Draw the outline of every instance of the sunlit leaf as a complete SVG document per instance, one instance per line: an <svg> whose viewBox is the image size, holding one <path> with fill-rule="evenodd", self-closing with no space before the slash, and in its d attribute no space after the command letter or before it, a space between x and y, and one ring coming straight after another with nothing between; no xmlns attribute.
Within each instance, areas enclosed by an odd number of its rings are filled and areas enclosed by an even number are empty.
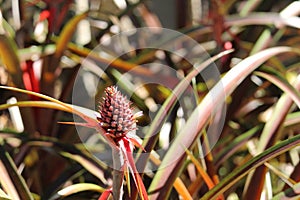
<svg viewBox="0 0 300 200"><path fill-rule="evenodd" d="M43 56L44 56L52 54L55 52L55 45L51 44L44 46L33 46L26 48L22 49L18 49L18 53L21 61L29 60L32 59L33 56L38 56L36 55Z"/></svg>
<svg viewBox="0 0 300 200"><path fill-rule="evenodd" d="M295 185L296 183L297 182L293 180L287 175L282 171L281 171L271 164L267 162L263 164L265 165L265 166L275 174L283 180L286 184L291 185Z"/></svg>
<svg viewBox="0 0 300 200"><path fill-rule="evenodd" d="M240 135L233 140L221 150L221 152L215 156L216 164L218 166L224 161L229 158L233 153L245 143L255 134L260 130L262 129L262 126L256 126L245 132Z"/></svg>
<svg viewBox="0 0 300 200"><path fill-rule="evenodd" d="M12 104L4 104L0 105L0 110L8 109L9 108L14 106L23 107L33 107L46 108L58 110L69 112L70 112L70 110L63 106L59 104L54 102L44 101L22 101Z"/></svg>
<svg viewBox="0 0 300 200"><path fill-rule="evenodd" d="M234 16L230 16L225 23L228 26L237 26L256 25L266 25L271 24L277 26L284 26L282 25L290 26L296 28L300 28L299 23L300 25L300 18L298 17L284 17L277 13L252 13L244 17L240 17L239 15Z"/></svg>
<svg viewBox="0 0 300 200"><path fill-rule="evenodd" d="M260 72L255 72L255 74L266 79L271 82L277 86L283 91L289 95L297 105L300 109L300 93L286 80L280 77L277 77L268 73ZM300 79L300 76L299 76L296 78Z"/></svg>
<svg viewBox="0 0 300 200"><path fill-rule="evenodd" d="M300 182L298 182L298 183L294 185L294 186L283 191L279 193L272 198L272 200L285 200L283 199L290 200L296 200L300 198Z"/></svg>
<svg viewBox="0 0 300 200"><path fill-rule="evenodd" d="M3 200L12 200L1 188L0 191L0 198Z"/></svg>
<svg viewBox="0 0 300 200"><path fill-rule="evenodd" d="M67 45L70 40L76 29L77 24L83 19L86 18L88 13L83 13L76 16L67 23L60 34L57 41L56 42L56 50L54 54L55 59L56 58L60 58L67 47Z"/></svg>
<svg viewBox="0 0 300 200"><path fill-rule="evenodd" d="M260 137L257 148L257 152L260 153L265 150L268 146L273 146L276 142L275 138L280 135L282 129L283 123L287 115L290 111L290 109L293 104L293 100L297 102L299 98L296 90L300 90L300 80L299 75L294 83L294 88L289 85L289 84L284 82L273 76L267 74L263 74L259 73L268 79L275 83L281 87L283 87L283 90L287 92L282 95L277 102L271 117L266 123ZM265 180L265 176L267 169L263 166L256 169L254 173L248 176L248 179L251 183L246 186L246 192L244 198L255 197L259 197L261 194ZM253 185L255 182L255 186Z"/></svg>
<svg viewBox="0 0 300 200"><path fill-rule="evenodd" d="M157 134L164 123L167 117L177 101L189 85L193 78L196 76L210 64L223 56L233 52L233 50L232 49L220 53L216 55L210 59L195 67L177 86L172 92L172 93L166 100L157 113L151 124L143 142L143 146L145 146L146 151L150 151L151 152L157 140L159 135ZM139 159L139 157L137 157L137 164L140 168L145 167L145 166L147 162L145 162L145 157L142 158L144 159ZM153 137L151 136L156 135Z"/></svg>
<svg viewBox="0 0 300 200"><path fill-rule="evenodd" d="M173 186L181 197L186 200L191 200L193 199L191 195L183 182L180 178L176 178L176 179Z"/></svg>
<svg viewBox="0 0 300 200"><path fill-rule="evenodd" d="M271 57L283 52L297 52L297 50L287 47L275 47L260 52L243 60L230 70L215 87L213 87L192 114L173 142L163 160L160 168L155 175L149 188L149 192L153 193L152 198L158 198L159 196L169 192L172 185L166 184L166 182L171 183L170 179L175 177L171 175L179 172L178 164L185 156L185 150L181 147L189 148L195 141L202 129L206 124L216 106L222 104L225 100L224 93L227 96L231 94L238 85L255 69Z"/></svg>
<svg viewBox="0 0 300 200"><path fill-rule="evenodd" d="M88 191L95 191L101 193L105 191L105 189L97 185L90 183L77 183L79 184L75 184L68 186L57 192L58 195L63 196L68 196L79 192Z"/></svg>
<svg viewBox="0 0 300 200"><path fill-rule="evenodd" d="M98 125L94 111L89 110L89 109L77 106L70 105L60 101L54 98L38 93L30 91L17 88L4 86L0 86L0 88L14 91L27 94L30 95L36 96L43 99L53 102L54 104L48 106L43 103L40 102L40 105L46 107L44 108L48 108L51 106L60 110L64 110L64 111L72 113L79 116L87 122L91 126L98 129L99 132L103 132L99 126ZM33 102L28 102L23 104L24 108L26 104L30 107L33 106ZM9 105L7 105L2 106L5 107Z"/></svg>
<svg viewBox="0 0 300 200"><path fill-rule="evenodd" d="M228 50L217 55L206 61L200 65L194 68L177 86L172 92L172 93L166 100L159 110L152 122L143 142L144 146L146 146L147 151L152 150L156 142L158 135L159 134L156 134L160 129L164 123L170 111L174 106L176 102L180 97L189 85L193 78L196 76L210 64L216 60L227 54L231 53L234 50ZM155 139L154 139L150 137L154 135L157 135Z"/></svg>
<svg viewBox="0 0 300 200"><path fill-rule="evenodd" d="M211 178L209 176L203 168L200 163L189 150L186 150L187 155L189 156L192 162L193 162L197 169L199 173L202 177L209 189L213 188L215 185Z"/></svg>
<svg viewBox="0 0 300 200"><path fill-rule="evenodd" d="M105 58L102 57L98 54L89 49L83 47L79 47L75 44L73 43L69 43L68 45L68 49L74 53L83 57L87 57L93 60L97 61L101 63L104 63L113 67L119 70L129 71L135 73L143 75L149 76L153 75L153 72L150 70L146 68L142 67L135 63L129 62L127 62L119 58L114 59L112 60Z"/></svg>
<svg viewBox="0 0 300 200"><path fill-rule="evenodd" d="M221 180L219 184L218 184L204 195L201 199L204 200L209 200L214 199L226 191L237 182L247 175L250 171L262 165L266 162L287 151L300 145L300 135L297 135L289 139L282 141L266 150L260 154L256 156L241 166L236 169Z"/></svg>
<svg viewBox="0 0 300 200"><path fill-rule="evenodd" d="M15 86L17 87L24 88L22 73L19 61L19 58L17 54L16 44L9 38L8 39L5 35L1 35L0 33L0 57L1 61L4 65L12 78L12 80Z"/></svg>
<svg viewBox="0 0 300 200"><path fill-rule="evenodd" d="M8 194L14 199L34 200L33 199L33 198L25 181L21 175L19 174L14 162L6 150L4 149L2 140L1 142L0 140L0 166L1 170L0 177L1 175L0 181L3 186L8 190Z"/></svg>
<svg viewBox="0 0 300 200"><path fill-rule="evenodd" d="M138 172L136 168L136 167L132 153L132 151L129 143L130 142L125 139L123 139L123 141L124 145L122 150L124 154L125 160L127 160L127 163L128 167L132 174L133 178L134 181L137 188L139 192L140 197L144 200L148 200L148 197L147 192L141 177Z"/></svg>
<svg viewBox="0 0 300 200"><path fill-rule="evenodd" d="M67 152L62 152L61 154L64 156L69 158L79 163L87 170L92 174L98 178L104 183L106 183L107 182L104 176L104 175L103 171L96 166L88 160L85 158L79 155L72 154Z"/></svg>

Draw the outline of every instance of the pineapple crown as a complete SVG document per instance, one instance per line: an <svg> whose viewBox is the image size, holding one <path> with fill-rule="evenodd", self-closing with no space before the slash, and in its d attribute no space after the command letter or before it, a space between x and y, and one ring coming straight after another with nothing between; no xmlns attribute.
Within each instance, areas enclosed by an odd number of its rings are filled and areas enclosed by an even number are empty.
<svg viewBox="0 0 300 200"><path fill-rule="evenodd" d="M105 95L102 102L100 103L99 110L100 116L97 118L101 127L105 130L107 134L109 134L112 138L119 139L125 136L128 132L136 129L135 126L136 121L131 107L131 103L126 96L122 95L120 91L118 90L116 86L110 86L105 89Z"/></svg>

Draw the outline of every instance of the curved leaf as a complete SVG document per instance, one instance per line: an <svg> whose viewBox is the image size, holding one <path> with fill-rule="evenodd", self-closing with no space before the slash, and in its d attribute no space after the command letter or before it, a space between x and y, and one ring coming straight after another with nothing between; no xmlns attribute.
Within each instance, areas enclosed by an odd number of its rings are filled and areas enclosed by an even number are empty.
<svg viewBox="0 0 300 200"><path fill-rule="evenodd" d="M72 154L67 152L63 152L60 154L71 159L79 163L88 171L104 183L106 183L107 182L104 176L104 174L102 170L97 166L89 160L86 158L80 155Z"/></svg>
<svg viewBox="0 0 300 200"><path fill-rule="evenodd" d="M233 185L240 180L245 176L252 170L262 165L266 162L287 151L295 147L300 145L300 135L297 135L289 139L282 141L266 150L262 153L256 156L229 174L218 184L204 195L201 199L204 200L209 200L217 198L218 196L227 190Z"/></svg>
<svg viewBox="0 0 300 200"><path fill-rule="evenodd" d="M5 200L12 200L1 188L0 191L0 199Z"/></svg>
<svg viewBox="0 0 300 200"><path fill-rule="evenodd" d="M76 193L85 191L89 190L91 191L95 191L101 193L102 193L106 190L100 186L90 183L77 183L79 184L74 184L66 187L56 193L60 196L69 196Z"/></svg>
<svg viewBox="0 0 300 200"><path fill-rule="evenodd" d="M77 25L82 19L86 18L88 13L83 13L76 16L68 22L66 26L63 29L61 33L56 42L56 50L54 54L54 57L58 59L59 58L61 57L64 51L67 47L68 43L71 39L71 38L75 31Z"/></svg>
<svg viewBox="0 0 300 200"><path fill-rule="evenodd" d="M255 74L261 77L266 79L271 82L278 87L283 91L289 95L293 100L298 107L299 109L300 107L300 93L286 80L280 77L273 75L272 75L268 73L260 72L256 71ZM297 79L300 79L300 76L298 76Z"/></svg>
<svg viewBox="0 0 300 200"><path fill-rule="evenodd" d="M1 170L0 178L1 176L0 181L3 186L11 192L10 194L13 199L32 200L33 200L33 198L25 181L22 176L18 173L17 167L15 166L14 162L8 153L4 148L2 144L2 141L0 141L0 172Z"/></svg>
<svg viewBox="0 0 300 200"><path fill-rule="evenodd" d="M186 152L187 154L190 158L193 163L196 167L199 173L208 187L210 189L214 187L215 185L213 181L206 172L203 168L200 163L196 158L190 151L186 149Z"/></svg>
<svg viewBox="0 0 300 200"><path fill-rule="evenodd" d="M244 17L240 17L240 15L235 15L231 16L226 20L225 24L230 27L233 26L237 26L256 25L263 25L270 24L278 26L282 26L284 25L289 26L300 29L300 18L292 16L287 18L288 17L284 17L277 13L269 13L271 12L265 13L258 12L256 13L252 13Z"/></svg>
<svg viewBox="0 0 300 200"><path fill-rule="evenodd" d="M139 74L149 76L149 75L153 75L153 72L150 70L146 68L144 68L135 63L125 61L121 59L117 58L110 60L106 58L99 56L100 55L87 48L83 47L79 47L75 44L73 43L69 43L67 47L68 47L68 49L76 54L81 56L83 57L87 57L98 62L103 63L104 63L113 67L114 67L119 70L130 71Z"/></svg>
<svg viewBox="0 0 300 200"><path fill-rule="evenodd" d="M30 91L17 88L14 87L0 86L0 88L27 94L35 96L49 101L55 103L48 106L43 103L40 102L40 105L45 107L46 108L50 108L50 106L53 106L53 108L57 108L59 110L63 110L74 114L80 116L80 117L88 122L90 126L92 126L98 130L98 131L102 132L102 131L98 125L94 112L89 109L78 106L68 104L51 97L46 95ZM34 106L33 102L32 101L28 101L28 102L23 104L21 103L24 107L30 107ZM3 105L4 108L8 105ZM27 104L28 106L25 105Z"/></svg>
<svg viewBox="0 0 300 200"><path fill-rule="evenodd" d="M297 95L298 92L296 90L300 89L300 76L298 76L294 83L293 82L294 87L290 86L287 82L285 85L283 81L279 81L276 77L269 74L266 74L259 72L259 74L264 75L266 78L283 87L284 86L283 90L287 92L282 95L277 102L272 114L270 118L266 123L260 137L257 149L258 153L261 153L266 148L275 144L276 140L275 138L279 136L281 132L281 128L283 127L283 123L293 104L293 99L300 99ZM265 175L267 171L266 166L262 166L256 169L254 173L248 176L249 184L247 184L244 198L259 198L263 189L264 184L265 180Z"/></svg>
<svg viewBox="0 0 300 200"><path fill-rule="evenodd" d="M176 87L172 92L172 94L168 97L159 110L151 124L151 125L147 133L143 142L144 146L146 146L146 151L151 151L153 148L156 142L156 138L151 140L149 138L154 135L159 136L155 133L159 132L159 131L166 119L170 111L174 106L177 100L181 96L188 86L194 77L196 76L204 69L210 64L223 56L233 52L233 50L228 50L223 52L222 52L208 60L203 63L192 70ZM137 166L142 166L140 162Z"/></svg>
<svg viewBox="0 0 300 200"><path fill-rule="evenodd" d="M17 54L17 51L15 47L16 45L13 41L5 36L0 34L0 57L2 62L11 76L12 78L12 80L16 87L24 88L23 80L22 76L22 72L20 67L19 58Z"/></svg>
<svg viewBox="0 0 300 200"><path fill-rule="evenodd" d="M272 198L272 200L293 200L291 199L295 200L300 198L300 182L297 183L291 187L279 193Z"/></svg>
<svg viewBox="0 0 300 200"><path fill-rule="evenodd" d="M243 133L237 137L226 146L224 147L220 153L215 156L216 164L216 166L219 166L222 162L230 157L236 150L236 149L240 148L240 146L247 142L249 138L250 138L263 128L262 126L256 126L252 128L244 133Z"/></svg>
<svg viewBox="0 0 300 200"><path fill-rule="evenodd" d="M288 47L275 47L260 52L249 57L240 62L233 68L214 86L197 107L177 136L166 154L158 171L154 177L149 189L149 193L152 193L151 198L159 198L160 195L165 195L171 191L172 184L180 170L178 165L185 157L185 151L183 147L187 148L191 147L211 116L216 105L222 104L225 100L224 93L227 96L231 94L238 85L254 70L264 62L275 55L286 52L298 52L298 50Z"/></svg>
<svg viewBox="0 0 300 200"><path fill-rule="evenodd" d="M203 70L212 63L218 59L234 51L231 49L226 51L225 51L218 54L207 60L194 68L176 87L172 92L172 94L168 97L159 110L156 115L152 122L146 135L144 138L143 143L147 152L151 152L153 150L154 146L155 145L159 135L157 134L164 123L169 113L172 109L177 101L181 96L189 85L193 78L196 76ZM135 165L139 166L139 171L143 171L146 165L147 161L146 161L150 155L144 154L143 155L143 156L144 157L138 156L143 154L137 154L137 164ZM175 179L175 187L179 187L178 183Z"/></svg>
<svg viewBox="0 0 300 200"><path fill-rule="evenodd" d="M70 112L70 110L63 106L54 102L44 101L22 101L12 104L4 104L0 105L0 110L8 109L9 108L14 106L23 107L33 107L46 108L59 110L67 112Z"/></svg>

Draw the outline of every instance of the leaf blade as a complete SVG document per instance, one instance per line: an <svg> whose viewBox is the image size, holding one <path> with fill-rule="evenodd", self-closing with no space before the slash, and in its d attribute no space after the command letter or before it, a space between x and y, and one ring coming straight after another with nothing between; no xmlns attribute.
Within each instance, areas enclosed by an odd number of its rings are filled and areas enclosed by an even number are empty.
<svg viewBox="0 0 300 200"><path fill-rule="evenodd" d="M207 95L194 111L186 123L186 124L181 130L169 149L162 162L161 166L152 181L148 190L150 194L152 192L151 198L158 198L159 196L170 192L171 186L165 182L172 183L169 178L176 179L171 175L177 173L181 170L177 168L177 163L181 162L185 156L185 152L183 147L188 148L192 145L200 132L207 122L217 105L221 104L225 101L225 97L232 93L237 86L254 70L264 62L273 56L282 53L291 52L295 52L299 53L299 50L288 47L273 47L275 48L270 48L248 57L239 63L227 73ZM190 133L188 138L185 133Z"/></svg>
<svg viewBox="0 0 300 200"><path fill-rule="evenodd" d="M0 35L0 57L4 65L11 76L13 82L17 87L24 88L24 85L22 76L22 72L20 66L19 57L18 57L16 49L13 47L17 45L10 39L4 35Z"/></svg>
<svg viewBox="0 0 300 200"><path fill-rule="evenodd" d="M214 199L219 195L224 192L246 175L252 170L262 165L269 160L270 160L283 153L295 147L300 145L300 135L297 135L289 139L283 141L273 146L268 149L250 160L243 165L236 169L231 173L225 177L222 181L209 191L200 199L204 200L207 200Z"/></svg>
<svg viewBox="0 0 300 200"><path fill-rule="evenodd" d="M66 187L57 192L58 195L61 196L69 196L73 194L89 190L91 191L95 191L101 193L102 193L107 189L105 189L98 185L90 183L78 183Z"/></svg>
<svg viewBox="0 0 300 200"><path fill-rule="evenodd" d="M4 148L2 143L1 141L0 148L0 159L2 164L1 164L6 170L8 174L8 176L12 185L10 186L18 193L13 192L14 196L11 197L15 199L33 200L33 198L28 187L25 182L25 181L21 175L18 172L17 168L14 163L12 159L8 153Z"/></svg>

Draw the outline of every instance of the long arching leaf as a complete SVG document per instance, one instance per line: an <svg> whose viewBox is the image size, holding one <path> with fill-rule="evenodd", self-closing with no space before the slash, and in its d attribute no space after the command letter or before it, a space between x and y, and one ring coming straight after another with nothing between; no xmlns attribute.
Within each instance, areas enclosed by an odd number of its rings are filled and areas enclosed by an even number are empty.
<svg viewBox="0 0 300 200"><path fill-rule="evenodd" d="M153 148L156 142L157 138L152 138L150 141L151 136L156 135L158 138L158 134L156 134L160 129L165 121L170 111L174 106L177 100L181 96L188 86L194 77L196 76L204 69L210 64L223 56L233 52L233 50L228 50L223 52L222 52L201 64L191 71L178 85L172 92L172 93L166 100L159 110L154 119L147 133L143 142L144 146L146 146L146 151L151 151ZM143 164L138 162L137 160L138 166L143 166L141 165ZM143 161L144 163L144 159L142 159Z"/></svg>
<svg viewBox="0 0 300 200"><path fill-rule="evenodd" d="M1 61L4 65L12 78L12 80L15 86L17 87L24 88L22 73L20 65L19 58L17 54L17 51L15 47L16 45L13 40L12 40L4 35L1 35L0 33L0 57Z"/></svg>
<svg viewBox="0 0 300 200"><path fill-rule="evenodd" d="M201 199L204 200L209 200L214 199L224 192L237 182L243 178L245 176L252 170L262 165L266 162L287 151L291 149L300 145L300 135L297 135L289 139L282 141L266 150L262 153L256 156L229 174L218 184L212 189L205 194Z"/></svg>
<svg viewBox="0 0 300 200"><path fill-rule="evenodd" d="M56 193L60 196L69 196L76 193L89 190L92 191L96 191L101 193L105 191L106 190L98 185L97 185L90 183L77 183L79 184L74 184L66 187Z"/></svg>
<svg viewBox="0 0 300 200"><path fill-rule="evenodd" d="M33 200L33 196L32 196L28 187L25 181L21 175L20 175L14 162L10 156L8 152L7 153L3 146L2 141L0 141L0 169L1 173L0 178L1 185L3 185L5 189L7 189L13 199L32 200Z"/></svg>
<svg viewBox="0 0 300 200"><path fill-rule="evenodd" d="M252 72L259 66L271 57L284 52L297 52L297 50L289 47L275 47L260 52L243 60L230 70L206 96L190 117L172 144L164 158L160 167L153 179L148 191L152 193L151 198L158 198L162 195L166 195L170 192L173 182L178 175L182 166L178 165L185 157L185 151L183 147L187 148L191 147L213 113L212 113L216 105L221 105L225 99L224 93L227 96L231 94L238 85Z"/></svg>

